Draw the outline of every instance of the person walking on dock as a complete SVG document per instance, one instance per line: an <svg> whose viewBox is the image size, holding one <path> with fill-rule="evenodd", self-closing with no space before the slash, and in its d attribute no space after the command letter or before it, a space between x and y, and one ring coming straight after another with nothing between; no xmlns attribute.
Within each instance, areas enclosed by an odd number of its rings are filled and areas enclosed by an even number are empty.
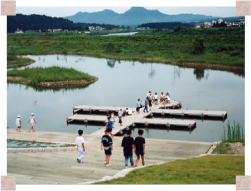
<svg viewBox="0 0 251 191"><path fill-rule="evenodd" d="M84 141L85 143L83 135L83 130L79 130L78 132L78 136L76 137L75 142L77 146L78 154L77 162L79 163L83 163L83 159L85 156L86 151L85 148Z"/></svg>
<svg viewBox="0 0 251 191"><path fill-rule="evenodd" d="M111 120L113 123L114 124L116 122L114 112L112 112L110 116L111 116Z"/></svg>
<svg viewBox="0 0 251 191"><path fill-rule="evenodd" d="M145 100L143 112L149 112L148 107L148 102L149 104L148 99L148 98L147 96Z"/></svg>
<svg viewBox="0 0 251 191"><path fill-rule="evenodd" d="M109 129L111 133L112 138L114 135L113 136L112 131L114 123L114 122L111 117L112 116L108 116L108 122L107 122L105 130Z"/></svg>
<svg viewBox="0 0 251 191"><path fill-rule="evenodd" d="M128 168L128 159L130 159L131 168L132 167L134 167L133 155L134 145L135 147L134 143L134 139L131 136L131 130L128 130L125 137L123 139L121 145L123 148L125 160L125 168Z"/></svg>
<svg viewBox="0 0 251 191"><path fill-rule="evenodd" d="M101 152L104 148L105 158L105 162L104 164L106 167L111 166L110 163L110 158L112 154L113 146L113 141L111 137L109 135L111 134L111 130L110 129L106 129L105 133L106 134L102 136L101 143Z"/></svg>
<svg viewBox="0 0 251 191"><path fill-rule="evenodd" d="M16 130L19 132L21 132L21 116L19 115L17 115L16 122Z"/></svg>
<svg viewBox="0 0 251 191"><path fill-rule="evenodd" d="M118 113L119 122L120 126L123 126L122 122L123 112L121 108Z"/></svg>
<svg viewBox="0 0 251 191"><path fill-rule="evenodd" d="M138 129L138 137L135 138L135 153L137 156L137 158L135 162L135 166L136 168L140 159L140 155L141 157L143 167L145 164L144 158L145 150L145 138L144 140L143 135L144 131L140 129L139 131Z"/></svg>
<svg viewBox="0 0 251 191"><path fill-rule="evenodd" d="M136 106L136 110L138 114L140 113L141 103L140 99L138 99Z"/></svg>
<svg viewBox="0 0 251 191"><path fill-rule="evenodd" d="M148 97L148 102L149 108L151 111L152 105L152 94L150 93Z"/></svg>
<svg viewBox="0 0 251 191"><path fill-rule="evenodd" d="M31 131L35 132L34 127L35 123L36 125L37 123L35 119L35 113L31 113L31 115L28 122L31 126L30 125L29 133Z"/></svg>

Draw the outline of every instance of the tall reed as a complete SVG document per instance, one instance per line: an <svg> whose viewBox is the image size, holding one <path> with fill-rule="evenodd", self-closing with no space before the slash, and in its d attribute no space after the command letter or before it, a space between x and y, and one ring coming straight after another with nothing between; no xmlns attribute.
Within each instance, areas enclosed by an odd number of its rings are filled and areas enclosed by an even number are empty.
<svg viewBox="0 0 251 191"><path fill-rule="evenodd" d="M244 128L238 123L237 123L234 121L232 126L229 121L227 124L227 127L223 126L224 130L224 133L222 135L222 142L242 142L244 145L245 141L245 135Z"/></svg>

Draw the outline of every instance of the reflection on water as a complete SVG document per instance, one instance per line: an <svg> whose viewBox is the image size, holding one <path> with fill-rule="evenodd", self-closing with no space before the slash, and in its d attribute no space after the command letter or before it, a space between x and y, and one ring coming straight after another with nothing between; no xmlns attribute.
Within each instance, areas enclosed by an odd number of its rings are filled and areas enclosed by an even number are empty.
<svg viewBox="0 0 251 191"><path fill-rule="evenodd" d="M193 74L197 77L195 78L200 81L200 80L204 78L207 79L208 79L209 74L208 72L205 76L205 69L197 68L195 68L193 73L195 73Z"/></svg>
<svg viewBox="0 0 251 191"><path fill-rule="evenodd" d="M180 131L170 131L154 129L150 129L146 130L144 136L152 138L170 139L200 141L219 141L223 132L223 125L234 120L244 126L244 89L245 85L243 76L239 76L229 72L213 70L188 68L170 65L150 63L142 63L134 61L115 61L112 64L113 68L107 63L107 59L84 56L72 55L43 55L35 56L33 55L28 57L37 61L28 67L35 67L39 66L44 67L54 66L71 67L98 77L98 81L84 88L80 88L48 90L43 90L23 85L8 83L7 89L8 95L7 103L8 109L7 125L11 128L15 128L15 119L18 114L22 116L23 127L24 131L28 129L28 118L31 112L35 112L38 123L37 130L48 131L76 133L79 128L83 128L85 134L91 133L102 127L96 126L66 125L66 117L72 116L72 107L83 104L87 105L122 106L135 107L138 98L143 99L148 91L157 92L171 92L172 98L182 102L183 109L220 110L226 110L228 113L228 118L225 122L217 121L203 121L197 120L197 126L191 133Z"/></svg>
<svg viewBox="0 0 251 191"><path fill-rule="evenodd" d="M114 68L116 61L117 60L107 60L107 65L112 68Z"/></svg>

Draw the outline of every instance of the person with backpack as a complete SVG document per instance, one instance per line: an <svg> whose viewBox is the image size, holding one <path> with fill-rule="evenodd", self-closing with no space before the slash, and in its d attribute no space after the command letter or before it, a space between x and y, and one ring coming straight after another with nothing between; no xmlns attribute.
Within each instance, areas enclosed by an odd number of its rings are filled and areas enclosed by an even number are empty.
<svg viewBox="0 0 251 191"><path fill-rule="evenodd" d="M111 134L111 129L108 128L107 130L106 128L105 135L102 136L101 141L101 151L104 150L105 156L105 164L104 162L105 167L111 166L110 163L110 158L112 154L113 146L113 141L111 137L112 136L108 136Z"/></svg>

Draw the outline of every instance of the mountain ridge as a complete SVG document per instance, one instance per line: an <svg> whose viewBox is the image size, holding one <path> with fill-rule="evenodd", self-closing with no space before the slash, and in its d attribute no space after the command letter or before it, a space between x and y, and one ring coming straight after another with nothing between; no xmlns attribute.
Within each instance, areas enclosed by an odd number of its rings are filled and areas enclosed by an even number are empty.
<svg viewBox="0 0 251 191"><path fill-rule="evenodd" d="M90 12L92 13L86 12L79 12L74 15L65 17L63 17L74 22L80 22L112 24L116 25L135 26L145 23L154 22L180 22L195 21L199 21L205 19L212 19L221 18L222 17L217 17L205 15L195 14L184 13L175 15L171 15L163 13L158 10L149 10L143 7L131 7L130 9L125 12L120 14L115 12L115 11L108 9L102 10L104 11Z"/></svg>

